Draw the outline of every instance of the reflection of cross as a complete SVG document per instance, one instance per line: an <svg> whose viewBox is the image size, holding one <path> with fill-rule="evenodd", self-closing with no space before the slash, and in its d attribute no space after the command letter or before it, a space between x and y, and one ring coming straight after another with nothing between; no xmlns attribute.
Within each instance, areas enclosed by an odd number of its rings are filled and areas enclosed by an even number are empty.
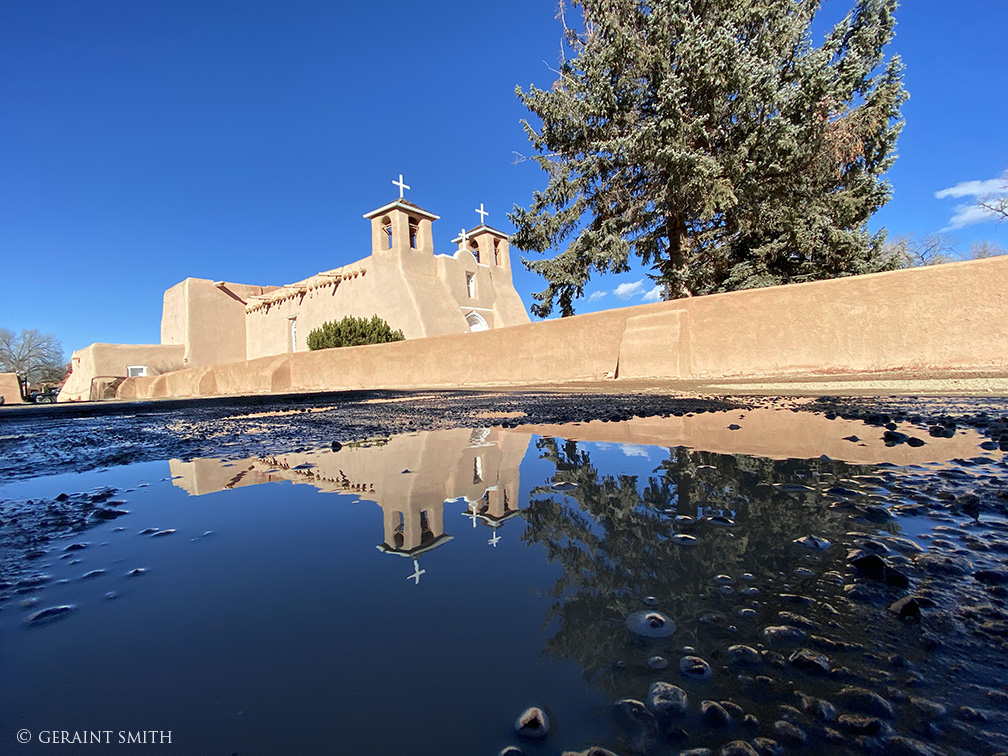
<svg viewBox="0 0 1008 756"><path fill-rule="evenodd" d="M400 195L400 199L404 199L404 189L410 189L411 187L403 183L403 176L400 172L398 181L393 181L392 184L399 186Z"/></svg>
<svg viewBox="0 0 1008 756"><path fill-rule="evenodd" d="M467 249L467 231L463 228L460 233L461 235L461 249Z"/></svg>
<svg viewBox="0 0 1008 756"><path fill-rule="evenodd" d="M477 506L476 506L478 502L474 501L470 503L470 508L472 513L471 516L474 530L477 525Z"/></svg>
<svg viewBox="0 0 1008 756"><path fill-rule="evenodd" d="M496 528L495 528L493 532L493 537L488 540L488 544L492 545L495 549L497 543L501 540Z"/></svg>
<svg viewBox="0 0 1008 756"><path fill-rule="evenodd" d="M418 560L414 559L414 573L407 577L407 579L414 579L416 584L418 585L420 576L425 574L426 570L419 570Z"/></svg>
<svg viewBox="0 0 1008 756"><path fill-rule="evenodd" d="M484 210L483 202L481 203L479 209L475 210L481 217L481 225L485 223L485 216L490 214Z"/></svg>

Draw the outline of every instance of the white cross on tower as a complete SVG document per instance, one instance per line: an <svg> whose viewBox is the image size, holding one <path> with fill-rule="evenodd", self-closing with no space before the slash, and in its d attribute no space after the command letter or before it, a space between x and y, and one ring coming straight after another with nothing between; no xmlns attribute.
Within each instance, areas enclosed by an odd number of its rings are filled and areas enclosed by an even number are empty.
<svg viewBox="0 0 1008 756"><path fill-rule="evenodd" d="M480 215L481 219L481 225L485 224L485 216L490 214L484 210L484 206L481 202L479 209L474 211Z"/></svg>
<svg viewBox="0 0 1008 756"><path fill-rule="evenodd" d="M425 574L426 570L419 570L418 560L414 559L414 573L408 576L407 579L414 579L416 585L418 585L420 576Z"/></svg>
<svg viewBox="0 0 1008 756"><path fill-rule="evenodd" d="M466 250L467 246L467 231L463 228L460 233L461 237L461 248Z"/></svg>
<svg viewBox="0 0 1008 756"><path fill-rule="evenodd" d="M393 180L392 184L399 186L400 200L404 198L404 189L410 189L411 187L403 182L403 176L400 172L398 181Z"/></svg>
<svg viewBox="0 0 1008 756"><path fill-rule="evenodd" d="M501 540L499 535L496 529L494 529L493 536L492 538L488 540L488 544L492 545L495 549L497 543Z"/></svg>
<svg viewBox="0 0 1008 756"><path fill-rule="evenodd" d="M473 527L475 529L477 525L477 501L472 501L474 502L470 502L471 515L466 516L471 516Z"/></svg>

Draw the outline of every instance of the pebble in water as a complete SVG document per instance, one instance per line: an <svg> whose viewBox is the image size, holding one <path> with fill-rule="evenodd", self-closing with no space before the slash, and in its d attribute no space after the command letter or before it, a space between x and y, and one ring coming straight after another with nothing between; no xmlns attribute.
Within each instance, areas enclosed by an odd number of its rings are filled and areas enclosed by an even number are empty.
<svg viewBox="0 0 1008 756"><path fill-rule="evenodd" d="M727 658L730 664L741 666L758 666L761 662L761 656L757 650L747 645L740 644L728 647L727 652Z"/></svg>
<svg viewBox="0 0 1008 756"><path fill-rule="evenodd" d="M96 578L101 576L105 574L105 570L101 569L96 569L88 572L84 574L81 578L83 580L87 580Z"/></svg>
<svg viewBox="0 0 1008 756"><path fill-rule="evenodd" d="M652 607L656 606L660 603L657 597L651 596L647 596L643 598L642 603L647 606Z"/></svg>
<svg viewBox="0 0 1008 756"><path fill-rule="evenodd" d="M677 533L671 536L671 540L675 543L682 546L693 546L700 542L696 537L686 534Z"/></svg>
<svg viewBox="0 0 1008 756"><path fill-rule="evenodd" d="M829 540L815 536L810 534L794 540L793 543L806 548L814 550L825 550L831 545Z"/></svg>
<svg viewBox="0 0 1008 756"><path fill-rule="evenodd" d="M650 657L647 661L647 665L650 670L661 670L665 669L670 665L666 658L659 655Z"/></svg>
<svg viewBox="0 0 1008 756"><path fill-rule="evenodd" d="M794 645L798 645L803 642L806 636L806 632L798 628L786 625L770 626L764 629L763 634L764 640L769 644L775 646Z"/></svg>
<svg viewBox="0 0 1008 756"><path fill-rule="evenodd" d="M653 638L668 637L674 633L676 629L675 623L661 612L654 610L632 612L627 618L626 625L631 632L644 637Z"/></svg>
<svg viewBox="0 0 1008 756"><path fill-rule="evenodd" d="M656 681L650 685L645 702L646 706L653 712L660 722L664 722L684 714L688 708L688 697L686 691L679 687L663 681Z"/></svg>
<svg viewBox="0 0 1008 756"><path fill-rule="evenodd" d="M514 727L517 734L523 737L535 739L543 738L548 734L550 726L548 718L546 714L541 708L532 706L528 708L520 714L515 723Z"/></svg>
<svg viewBox="0 0 1008 756"><path fill-rule="evenodd" d="M161 537L170 535L175 533L177 531L173 529L158 530L157 532L153 533L151 537Z"/></svg>
<svg viewBox="0 0 1008 756"><path fill-rule="evenodd" d="M31 627L39 626L53 622L64 617L74 610L75 607L71 605L62 605L47 608L30 615L25 621L25 625Z"/></svg>
<svg viewBox="0 0 1008 756"><path fill-rule="evenodd" d="M148 569L140 567L132 570L127 575L133 577L138 576L145 575Z"/></svg>
<svg viewBox="0 0 1008 756"><path fill-rule="evenodd" d="M632 699L623 699L613 704L612 709L617 738L625 748L633 753L644 754L651 750L658 741L659 732L658 723L655 717L642 702Z"/></svg>
<svg viewBox="0 0 1008 756"><path fill-rule="evenodd" d="M572 491L577 489L578 485L574 483L570 482L559 482L552 484L551 489L555 491L563 493Z"/></svg>
<svg viewBox="0 0 1008 756"><path fill-rule="evenodd" d="M712 675L712 669L709 663L697 656L684 656L680 662L680 672L689 679L698 680L708 680Z"/></svg>

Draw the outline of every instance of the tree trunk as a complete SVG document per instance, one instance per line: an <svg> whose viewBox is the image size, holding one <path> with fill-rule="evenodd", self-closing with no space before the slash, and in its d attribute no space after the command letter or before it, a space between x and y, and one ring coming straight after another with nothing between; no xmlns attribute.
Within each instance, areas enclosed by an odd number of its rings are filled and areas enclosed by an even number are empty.
<svg viewBox="0 0 1008 756"><path fill-rule="evenodd" d="M662 274L667 286L668 295L670 299L686 298L692 296L689 281L688 242L685 238L685 225L681 217L673 217L666 220L666 232L668 240L668 259L662 263Z"/></svg>

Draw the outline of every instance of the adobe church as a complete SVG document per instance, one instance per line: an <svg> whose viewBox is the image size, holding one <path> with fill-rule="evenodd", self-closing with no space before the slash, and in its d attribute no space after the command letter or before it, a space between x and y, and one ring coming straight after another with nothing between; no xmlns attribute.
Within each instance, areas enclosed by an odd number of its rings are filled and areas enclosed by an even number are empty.
<svg viewBox="0 0 1008 756"><path fill-rule="evenodd" d="M181 369L237 362L305 350L308 333L325 323L350 315L361 317L379 316L409 339L491 329L530 323L529 316L513 284L507 235L484 223L487 214L480 204L480 225L451 241L459 246L451 255L435 254L431 224L440 218L403 198L403 190L409 188L399 176L399 198L363 216L371 223L371 254L353 263L319 273L304 280L282 286L261 286L187 278L164 293L160 345L93 344L72 354L72 373L59 395L59 401L78 401L114 396L114 389L125 377L150 376Z"/></svg>

